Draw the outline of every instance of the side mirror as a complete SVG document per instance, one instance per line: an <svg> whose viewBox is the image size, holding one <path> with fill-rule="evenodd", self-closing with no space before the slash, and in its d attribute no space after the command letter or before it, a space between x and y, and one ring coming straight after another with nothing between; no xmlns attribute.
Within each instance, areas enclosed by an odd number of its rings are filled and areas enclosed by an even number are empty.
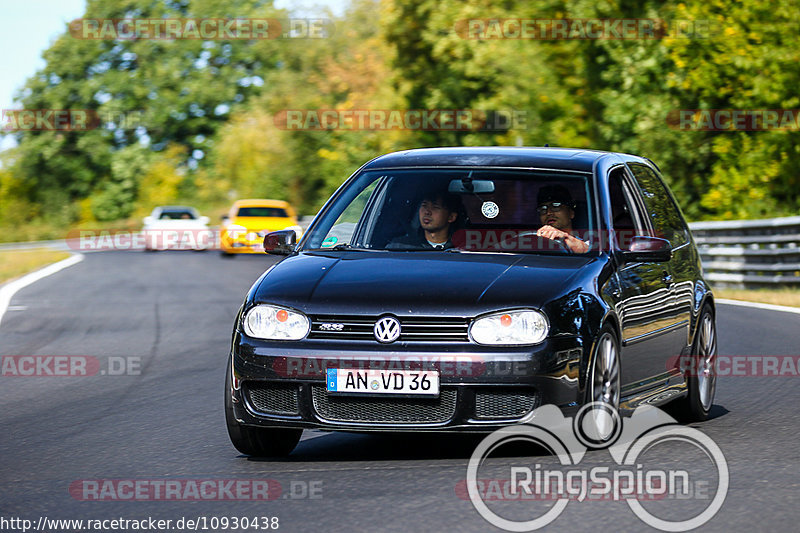
<svg viewBox="0 0 800 533"><path fill-rule="evenodd" d="M620 252L621 262L625 263L638 262L666 262L670 260L672 256L672 249L668 240L656 237L636 235L632 239L628 250L624 250Z"/></svg>
<svg viewBox="0 0 800 533"><path fill-rule="evenodd" d="M222 215L221 217L221 221L223 224L228 222L229 220L229 219L228 215Z"/></svg>
<svg viewBox="0 0 800 533"><path fill-rule="evenodd" d="M150 216L148 216L143 219L144 226L145 225L150 225L152 224L154 219Z"/></svg>
<svg viewBox="0 0 800 533"><path fill-rule="evenodd" d="M282 231L269 232L264 238L263 245L265 253L276 255L288 255L294 252L297 239L296 234L294 230L280 230Z"/></svg>
<svg viewBox="0 0 800 533"><path fill-rule="evenodd" d="M199 216L199 221L201 224L206 225L208 224L210 220L208 216L201 216L200 218Z"/></svg>

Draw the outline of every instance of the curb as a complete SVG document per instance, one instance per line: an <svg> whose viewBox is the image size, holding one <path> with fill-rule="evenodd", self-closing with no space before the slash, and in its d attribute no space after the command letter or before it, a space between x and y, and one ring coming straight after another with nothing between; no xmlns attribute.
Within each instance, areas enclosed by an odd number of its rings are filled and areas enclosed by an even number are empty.
<svg viewBox="0 0 800 533"><path fill-rule="evenodd" d="M85 257L81 254L75 254L63 260L49 265L0 286L0 324L13 296L20 290L25 287L34 283L39 280L56 273L63 269L81 262Z"/></svg>

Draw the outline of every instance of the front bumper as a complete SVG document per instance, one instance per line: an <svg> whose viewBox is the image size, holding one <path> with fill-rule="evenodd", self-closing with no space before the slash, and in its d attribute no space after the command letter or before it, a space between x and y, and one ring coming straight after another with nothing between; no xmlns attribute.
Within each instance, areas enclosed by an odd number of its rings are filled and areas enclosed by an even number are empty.
<svg viewBox="0 0 800 533"><path fill-rule="evenodd" d="M263 242L263 237L259 239L247 239L243 238L233 239L224 235L220 240L220 249L226 253L264 253Z"/></svg>
<svg viewBox="0 0 800 533"><path fill-rule="evenodd" d="M228 383L234 417L240 424L265 427L283 427L351 431L488 431L518 422L539 405L556 404L567 411L580 404L585 366L581 339L571 335L549 340L534 348L483 347L461 344L406 343L386 346L327 341L302 341L291 343L256 341L236 332L231 359L232 383ZM438 370L440 377L440 394L438 398L414 398L391 396L343 396L326 393L325 368L346 368L415 369Z"/></svg>

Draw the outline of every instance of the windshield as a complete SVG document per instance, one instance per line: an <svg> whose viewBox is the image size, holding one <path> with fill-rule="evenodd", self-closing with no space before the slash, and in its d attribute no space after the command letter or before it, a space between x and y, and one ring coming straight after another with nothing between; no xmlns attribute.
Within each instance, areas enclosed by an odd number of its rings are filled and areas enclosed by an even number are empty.
<svg viewBox="0 0 800 533"><path fill-rule="evenodd" d="M196 214L192 211L188 209L163 209L159 217L160 220L187 220L189 219L193 220L197 218Z"/></svg>
<svg viewBox="0 0 800 533"><path fill-rule="evenodd" d="M236 216L239 217L275 217L286 218L288 215L285 209L277 207L242 207L238 209Z"/></svg>
<svg viewBox="0 0 800 533"><path fill-rule="evenodd" d="M538 253L585 253L591 249L591 235L596 227L593 209L591 181L588 175L550 171L465 169L418 169L368 171L359 175L343 189L310 230L303 244L303 250L359 249L419 251L437 249L482 252ZM546 231L549 237L536 234Z"/></svg>

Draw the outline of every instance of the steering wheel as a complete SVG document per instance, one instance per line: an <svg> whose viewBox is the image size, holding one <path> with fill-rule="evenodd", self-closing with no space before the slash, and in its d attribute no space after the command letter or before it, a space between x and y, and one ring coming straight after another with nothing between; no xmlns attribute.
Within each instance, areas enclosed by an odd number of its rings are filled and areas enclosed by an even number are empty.
<svg viewBox="0 0 800 533"><path fill-rule="evenodd" d="M561 249L567 253L571 254L573 253L572 251L566 243L566 240L562 238L557 238L559 239L552 239L552 241L556 242L560 247Z"/></svg>
<svg viewBox="0 0 800 533"><path fill-rule="evenodd" d="M501 241L500 246L511 241L513 239L520 239L520 238L533 235L533 236L537 236L537 230L527 231L521 232L514 236ZM564 239L548 239L549 241L554 242L558 244L560 250L566 253L570 254L574 253L572 251L566 243Z"/></svg>

